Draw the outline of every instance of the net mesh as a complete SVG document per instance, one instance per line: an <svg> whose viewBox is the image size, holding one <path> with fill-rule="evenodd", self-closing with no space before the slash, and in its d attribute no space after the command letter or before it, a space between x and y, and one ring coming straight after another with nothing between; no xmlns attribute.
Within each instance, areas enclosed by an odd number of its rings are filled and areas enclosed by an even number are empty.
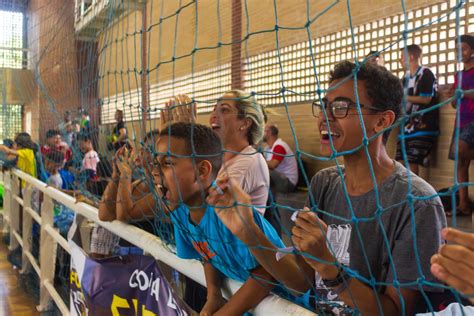
<svg viewBox="0 0 474 316"><path fill-rule="evenodd" d="M17 103L24 103L24 128L44 143L46 130L59 129L72 151L69 166L76 179L69 188L78 190L93 203L100 199L113 172L113 160L116 149L125 143L117 142L119 131L115 124L116 109L122 111L128 136L127 143L138 154L142 148L158 154L153 141L147 141L146 134L160 128L160 111L169 98L178 94L187 94L197 105L197 122L207 125L212 108L226 92L234 88L243 88L268 109L270 122L276 122L292 147L300 170L300 186L308 187L315 171L335 164L340 178L344 178L342 156L361 150L369 153L369 138L364 130L362 143L349 151L337 152L330 137L332 156L322 156L317 149L319 140L315 120L311 115L310 102L323 98L329 89L328 72L340 61L349 60L357 64L353 76L357 78L357 70L373 56L383 56L387 68L401 78L405 70L399 63L401 49L410 44L423 45L422 63L434 71L441 87L452 84L455 72L460 69L460 51L455 49L454 37L474 31L474 6L464 1L441 1L423 6L407 5L403 0L391 6L389 16L383 13L383 5L374 7L374 19L360 14L365 5L360 2L266 1L137 1L90 1L67 1L33 2L23 15L15 2L3 4L3 8L21 15L21 23L13 23L13 33L18 34L16 28L26 26L22 19L28 15L27 29L28 65L32 75L13 73L11 82L23 96L22 102L11 103L4 79L0 132L10 137L5 128L16 122ZM145 165L152 163L150 158L133 164L133 191L128 192L133 203L141 205L131 219L123 214L125 219L164 240L174 252L174 235L165 208L161 207L163 198ZM401 289L418 287L429 310L434 310L423 287L449 288L441 284L428 282L423 272L414 224L412 228L414 259L418 276L409 282L397 279L391 251L387 251L388 263L394 271L394 281L388 284L370 274L361 276L356 270L348 269L349 274L370 286L376 294L379 287L393 286L402 302ZM460 182L457 175L458 149L454 153L454 166L444 167L439 162L446 159L432 154L431 168L423 170L435 187L449 186L443 194L452 198L452 207L456 210L456 194L461 188L471 186L472 182ZM369 222L381 229L385 250L391 247L381 219L382 214L397 205L383 205L375 185L375 212L370 218L361 218L353 207L346 185L342 182L349 217L336 219L351 225L355 231L354 236L363 246L366 237L359 229L359 222ZM270 204L253 206L270 210L279 209L281 217L272 220L281 227L283 240L291 244L290 214L304 206L307 194L278 196L270 193ZM439 109L454 100L459 104L464 91L458 86L453 97L400 118L390 129L395 129L387 146L392 153L397 140L408 139L403 127L411 118ZM436 154L445 154L453 126L456 149L459 137L460 115L453 124L455 111L443 110L440 121L449 127L442 129ZM96 174L85 173L81 165L95 157L85 156L75 135L78 131L89 136L100 160ZM0 64L12 69L9 63L23 63L18 48L18 35L10 43L0 41L1 50L13 55L0 56ZM419 197L412 190L412 177L408 176L408 194L402 202L408 204L412 220L415 216L414 206L417 200L437 199L437 195ZM66 255L61 254L56 278L66 279ZM314 210L331 219L332 215L312 203ZM70 124L62 123L65 110L71 111ZM401 154L408 167L406 146L402 140ZM356 95L360 125L364 124L359 100ZM372 161L368 158L371 179L376 183ZM316 295L317 304L334 304ZM368 265L366 249L361 247L362 255ZM457 215L454 211L452 225L457 227ZM176 105L178 111L190 104ZM405 98L403 114L408 112ZM233 152L224 146L223 152ZM131 246L122 241L119 246ZM58 281L58 287L68 283ZM190 158L201 159L194 153ZM56 225L63 225L60 217Z"/></svg>

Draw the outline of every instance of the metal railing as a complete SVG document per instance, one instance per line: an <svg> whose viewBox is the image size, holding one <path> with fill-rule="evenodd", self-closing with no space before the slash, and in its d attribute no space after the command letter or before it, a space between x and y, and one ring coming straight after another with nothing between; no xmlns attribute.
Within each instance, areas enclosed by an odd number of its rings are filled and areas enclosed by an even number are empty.
<svg viewBox="0 0 474 316"><path fill-rule="evenodd" d="M21 273L25 273L34 269L40 280L40 302L37 310L46 312L52 299L64 316L69 314L69 310L54 286L56 255L58 245L70 254L69 246L67 240L60 235L53 223L54 201L59 202L75 212L94 222L99 224L113 233L142 249L153 257L199 283L206 286L202 263L196 260L185 260L179 258L168 250L163 242L156 236L135 227L116 220L112 222L103 222L98 219L98 209L84 203L76 203L74 198L18 170L0 172L0 181L4 186L4 223L3 232L10 234L9 251L21 246L22 250L22 264ZM313 313L278 296L271 294L260 303L254 310L254 315L314 315ZM40 234L40 256L38 264L32 252L32 227L34 221L41 227ZM43 203L41 209L41 215L34 210L31 203L33 190L40 190L43 194ZM229 297L240 288L241 283L228 279L224 282L223 295ZM20 180L25 183L23 190Z"/></svg>

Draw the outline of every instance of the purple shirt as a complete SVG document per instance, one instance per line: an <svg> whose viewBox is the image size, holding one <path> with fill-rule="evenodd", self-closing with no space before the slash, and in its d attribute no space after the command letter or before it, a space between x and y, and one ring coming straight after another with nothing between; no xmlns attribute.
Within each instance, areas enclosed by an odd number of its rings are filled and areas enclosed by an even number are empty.
<svg viewBox="0 0 474 316"><path fill-rule="evenodd" d="M459 112L461 116L460 117L460 128L465 127L474 122L474 99L465 97L461 100ZM461 72L462 77L461 88L464 90L469 90L474 89L474 68L469 69L469 70ZM458 82L458 76L456 73L455 77L455 81L454 86L457 90Z"/></svg>

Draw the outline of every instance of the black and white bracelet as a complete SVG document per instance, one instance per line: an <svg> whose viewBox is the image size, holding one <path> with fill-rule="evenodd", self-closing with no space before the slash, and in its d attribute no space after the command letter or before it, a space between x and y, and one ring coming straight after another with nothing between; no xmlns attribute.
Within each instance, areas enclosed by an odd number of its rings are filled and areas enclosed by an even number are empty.
<svg viewBox="0 0 474 316"><path fill-rule="evenodd" d="M332 289L332 293L336 295L340 294L341 293L346 289L347 289L349 285L352 278L351 277L341 265L339 268L338 274L335 279L322 279L323 282L325 286Z"/></svg>

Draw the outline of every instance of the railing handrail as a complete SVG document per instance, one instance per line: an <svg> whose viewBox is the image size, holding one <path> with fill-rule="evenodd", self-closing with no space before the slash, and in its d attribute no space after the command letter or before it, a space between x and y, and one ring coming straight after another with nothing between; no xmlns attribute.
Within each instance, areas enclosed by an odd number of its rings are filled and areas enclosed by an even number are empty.
<svg viewBox="0 0 474 316"><path fill-rule="evenodd" d="M82 202L76 203L74 198L17 169L12 169L11 174L23 180L52 199L64 205L76 213L102 226L118 236L141 248L156 259L161 261L176 270L206 287L203 266L198 260L181 259L167 249L164 243L156 236L142 230L137 227L115 220L111 222L104 222L99 220L98 215L98 209ZM306 309L276 295L271 294L260 303L254 310L255 315L267 315L271 314L280 315L315 315ZM227 298L237 291L240 287L242 283L227 278L224 284L223 293ZM53 236L60 246L63 247L57 237ZM5 190L4 194L12 194L11 190ZM2 177L8 176L10 172L5 172Z"/></svg>

